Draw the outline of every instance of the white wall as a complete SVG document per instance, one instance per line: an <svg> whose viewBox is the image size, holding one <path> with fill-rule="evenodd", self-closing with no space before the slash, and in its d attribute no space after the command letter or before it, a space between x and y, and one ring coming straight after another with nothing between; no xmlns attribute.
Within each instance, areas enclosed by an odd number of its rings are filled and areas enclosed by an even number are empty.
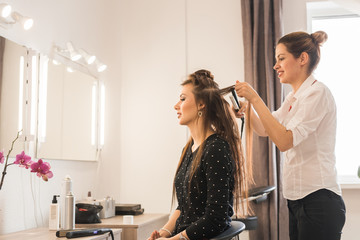
<svg viewBox="0 0 360 240"><path fill-rule="evenodd" d="M87 162L50 160L54 177L46 183L31 175L26 170L11 166L5 179L4 187L0 192L0 234L12 232L39 226L47 226L48 210L52 195L60 192L60 184L63 177L69 173L73 179L75 196L79 199L84 198L90 189L97 198L112 196L119 202L128 203L141 203L146 212L169 212L170 208L173 176L182 149L187 139L186 128L179 126L173 106L179 100L180 84L187 74L201 68L206 68L212 71L220 86L227 86L243 78L243 60L241 27L240 4L238 0L219 1L215 0L178 1L158 0L137 0L105 1L85 0L72 1L38 0L31 1L15 0L10 3L16 11L34 18L34 28L25 33L17 24L7 30L0 27L0 34L13 41L44 53L48 53L53 43L63 47L67 41L72 41L74 45L95 54L108 65L108 70L100 77L104 80L106 89L105 134L105 144L99 162ZM31 187L34 188L35 201L32 200Z"/></svg>
<svg viewBox="0 0 360 240"><path fill-rule="evenodd" d="M343 229L343 233L342 240L350 240L359 239L358 231L360 219L360 206L359 202L360 196L360 188L356 189L342 189L343 198L346 206L346 220L345 225ZM299 0L295 1L291 0L283 0L283 11L284 29L285 33L296 31L307 31L307 21L306 6L306 2L315 2L315 0ZM354 10L359 4L359 0L336 0L336 3L341 4L345 4L344 7L353 7L349 10ZM359 7L356 11L360 11Z"/></svg>
<svg viewBox="0 0 360 240"><path fill-rule="evenodd" d="M178 86L185 73L184 1L172 1L160 0L154 1L126 0L121 3L119 15L119 24L121 28L120 45L121 58L119 64L121 71L119 76L122 81L122 86L120 90L121 100L119 106L121 110L119 142L121 148L119 154L120 168L119 172L120 180L119 190L120 194L120 201L127 203L140 203L146 212L166 212L170 211L171 179L174 172L182 144L185 140L185 132L183 128L177 126L172 107L178 95Z"/></svg>
<svg viewBox="0 0 360 240"><path fill-rule="evenodd" d="M122 80L121 96L120 143L120 199L124 202L141 203L147 212L168 212L170 208L173 176L183 147L187 141L186 130L183 126L179 126L175 111L173 107L179 98L180 90L180 84L187 74L203 67L212 71L220 85L225 86L235 83L235 79L242 79L242 43L240 9L240 1L234 0L223 2L214 0L178 1L159 0L150 2L142 0L124 0L121 5L120 20L121 31L120 42L121 61L119 65L121 69L120 76Z"/></svg>

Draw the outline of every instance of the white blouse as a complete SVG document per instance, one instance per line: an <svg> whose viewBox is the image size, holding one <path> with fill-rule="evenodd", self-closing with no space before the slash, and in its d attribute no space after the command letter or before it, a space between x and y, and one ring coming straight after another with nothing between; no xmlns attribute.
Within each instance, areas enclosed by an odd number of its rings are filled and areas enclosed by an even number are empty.
<svg viewBox="0 0 360 240"><path fill-rule="evenodd" d="M293 133L293 147L284 152L283 181L283 192L285 199L294 200L300 199L313 192L323 188L330 190L341 196L341 190L337 180L337 172L335 166L335 161L336 117L336 105L333 97L329 89L322 83L317 81L312 75L305 80L296 93L290 92L281 106L277 111L273 112L273 116L284 126Z"/></svg>

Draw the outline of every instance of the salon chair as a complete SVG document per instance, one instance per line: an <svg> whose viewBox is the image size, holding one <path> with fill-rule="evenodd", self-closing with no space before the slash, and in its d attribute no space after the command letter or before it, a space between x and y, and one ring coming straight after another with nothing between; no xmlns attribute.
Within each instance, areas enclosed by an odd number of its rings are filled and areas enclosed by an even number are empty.
<svg viewBox="0 0 360 240"><path fill-rule="evenodd" d="M239 221L232 221L231 223L231 227L229 228L219 235L213 238L209 239L210 240L230 240L235 237L239 235L241 232L245 230L245 225L243 222Z"/></svg>
<svg viewBox="0 0 360 240"><path fill-rule="evenodd" d="M255 201L255 203L257 203L262 202L266 200L268 195L274 190L277 188L274 186L260 186L262 187L257 187L249 190L249 195L247 200L250 201Z"/></svg>
<svg viewBox="0 0 360 240"><path fill-rule="evenodd" d="M247 201L253 201L257 204L267 200L269 194L277 188L274 186L260 186L262 187L257 187L249 190ZM237 218L233 219L233 222L239 221L245 224L245 229L243 230L254 230L256 229L258 225L258 221L257 216L248 216L244 218Z"/></svg>

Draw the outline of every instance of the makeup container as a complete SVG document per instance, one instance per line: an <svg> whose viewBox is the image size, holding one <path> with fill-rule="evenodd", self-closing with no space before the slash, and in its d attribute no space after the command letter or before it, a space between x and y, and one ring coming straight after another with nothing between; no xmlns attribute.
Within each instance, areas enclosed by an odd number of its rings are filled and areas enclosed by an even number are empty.
<svg viewBox="0 0 360 240"><path fill-rule="evenodd" d="M50 206L49 213L49 230L59 230L60 224L60 218L59 205L57 199L58 196L59 198L59 195L54 195L53 198L52 202Z"/></svg>

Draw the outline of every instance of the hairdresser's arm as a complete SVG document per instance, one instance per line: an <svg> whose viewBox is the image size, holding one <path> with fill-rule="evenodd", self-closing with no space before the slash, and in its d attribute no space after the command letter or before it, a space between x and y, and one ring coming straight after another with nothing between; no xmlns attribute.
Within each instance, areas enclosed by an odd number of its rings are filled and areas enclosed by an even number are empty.
<svg viewBox="0 0 360 240"><path fill-rule="evenodd" d="M282 152L287 150L293 147L293 138L292 131L286 129L283 125L279 123L271 113L265 104L257 93L248 83L244 82L238 82L237 80L235 87L238 96L246 98L253 106L258 115L259 119L267 134L279 149ZM253 113L250 117L255 117ZM256 128L254 124L254 129Z"/></svg>
<svg viewBox="0 0 360 240"><path fill-rule="evenodd" d="M175 226L177 218L180 216L180 210L175 210L173 214L170 217L168 221L159 231L155 230L148 239L148 240L152 240L164 238L170 238L171 236L172 235L168 232L172 232L175 230Z"/></svg>

